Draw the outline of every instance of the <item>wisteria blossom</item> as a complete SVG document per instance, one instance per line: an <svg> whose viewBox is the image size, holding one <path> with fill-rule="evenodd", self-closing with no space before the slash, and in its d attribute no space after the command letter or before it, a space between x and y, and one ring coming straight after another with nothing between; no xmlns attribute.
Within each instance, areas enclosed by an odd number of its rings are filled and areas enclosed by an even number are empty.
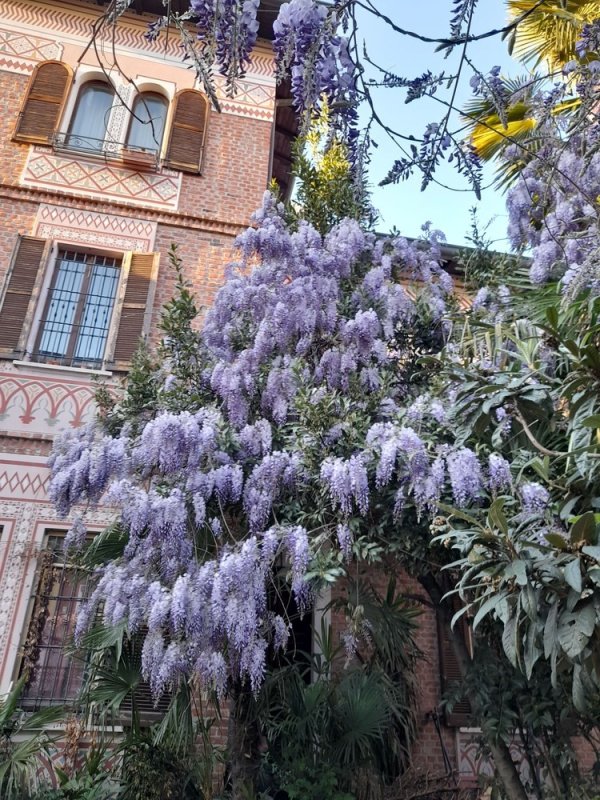
<svg viewBox="0 0 600 800"><path fill-rule="evenodd" d="M199 384L187 386L174 359L164 369L173 371L172 389L164 392L155 409L139 428L126 424L109 434L101 422L58 441L52 459L51 496L64 516L79 504L110 506L127 537L123 556L99 568L95 590L78 620L79 637L100 610L107 625L125 624L130 633L148 628L142 655L143 670L157 695L181 676L196 675L222 693L232 679L246 680L254 690L261 684L269 649L285 646L289 624L269 607L269 590L275 574L284 570L299 609L308 609L315 593L306 576L315 557L340 550L343 564L353 560L354 529L368 530L368 517L381 501L388 505L390 520L410 504L422 515L436 509L449 473L454 489L458 484L458 463L466 454L447 455L428 444L400 413L406 397L404 344L415 325L438 326L453 283L441 265L441 236L435 231L416 243L400 238L383 243L348 219L323 237L305 222L292 232L285 223L282 209L268 193L252 227L238 239L240 257L206 316L198 350ZM459 499L465 503L478 497L477 470L470 468L470 483L463 477ZM77 509L70 541L79 546L85 537L85 523ZM431 396L427 401L428 420L444 420L443 403ZM191 399L184 410L170 401L183 391ZM347 426L345 407L360 420ZM417 289L410 293L399 281L400 276ZM303 519L315 519L314 533Z"/></svg>
<svg viewBox="0 0 600 800"><path fill-rule="evenodd" d="M550 496L548 490L540 484L535 482L529 482L521 485L519 491L521 498L524 512L532 514L542 514L548 506L550 501Z"/></svg>

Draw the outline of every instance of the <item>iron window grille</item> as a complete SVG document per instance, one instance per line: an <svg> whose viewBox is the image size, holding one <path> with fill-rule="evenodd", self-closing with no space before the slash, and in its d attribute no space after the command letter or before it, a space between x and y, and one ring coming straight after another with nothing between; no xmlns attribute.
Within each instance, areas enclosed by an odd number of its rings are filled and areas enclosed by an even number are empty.
<svg viewBox="0 0 600 800"><path fill-rule="evenodd" d="M90 575L64 559L62 534L50 533L42 557L29 627L25 642L20 674L26 676L26 683L21 698L21 707L29 712L56 705L74 705L83 684L86 668L85 658L71 655L68 651L72 644L78 612L91 591Z"/></svg>
<svg viewBox="0 0 600 800"><path fill-rule="evenodd" d="M62 249L58 255L50 290L33 355L33 360L71 366L85 366L100 367L103 362L120 274L121 261L113 257Z"/></svg>

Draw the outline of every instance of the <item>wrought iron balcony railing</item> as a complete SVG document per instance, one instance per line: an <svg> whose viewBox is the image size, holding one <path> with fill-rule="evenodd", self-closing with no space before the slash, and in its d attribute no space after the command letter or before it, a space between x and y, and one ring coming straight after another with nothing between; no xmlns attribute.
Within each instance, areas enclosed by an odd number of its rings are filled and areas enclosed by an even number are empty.
<svg viewBox="0 0 600 800"><path fill-rule="evenodd" d="M56 132L52 144L55 152L60 153L95 156L109 162L118 162L134 169L143 171L156 170L159 165L159 154L157 149L150 149L124 143L120 143L98 138L82 136L69 132Z"/></svg>

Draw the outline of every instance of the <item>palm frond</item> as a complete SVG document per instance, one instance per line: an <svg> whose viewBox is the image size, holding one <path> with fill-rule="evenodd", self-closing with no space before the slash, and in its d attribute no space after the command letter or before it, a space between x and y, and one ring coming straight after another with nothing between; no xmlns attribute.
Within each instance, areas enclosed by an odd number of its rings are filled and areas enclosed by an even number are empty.
<svg viewBox="0 0 600 800"><path fill-rule="evenodd" d="M121 557L128 541L128 536L126 531L120 524L114 523L92 539L86 550L83 557L83 563L85 567L91 570L108 562L113 561Z"/></svg>
<svg viewBox="0 0 600 800"><path fill-rule="evenodd" d="M353 671L339 683L337 693L337 702L334 708L334 724L337 734L335 738L334 751L342 767L351 768L370 763L374 753L383 743L386 730L390 726L391 714L388 699L376 675Z"/></svg>
<svg viewBox="0 0 600 800"><path fill-rule="evenodd" d="M2 755L0 762L0 797L4 800L19 800L30 795L36 788L40 754L47 752L52 740L46 730L49 725L56 722L64 716L64 709L57 707L46 708L31 714L26 714L20 710L19 703L21 693L25 685L25 678L21 677L15 684L12 690L0 703L0 751ZM22 737L23 741L16 741Z"/></svg>
<svg viewBox="0 0 600 800"><path fill-rule="evenodd" d="M526 63L532 63L536 67L545 62L551 70L559 69L575 57L575 45L585 24L592 22L600 16L600 2L593 0L551 0L539 4L534 0L507 0L509 18L514 19L524 16L516 30L513 40L512 54Z"/></svg>

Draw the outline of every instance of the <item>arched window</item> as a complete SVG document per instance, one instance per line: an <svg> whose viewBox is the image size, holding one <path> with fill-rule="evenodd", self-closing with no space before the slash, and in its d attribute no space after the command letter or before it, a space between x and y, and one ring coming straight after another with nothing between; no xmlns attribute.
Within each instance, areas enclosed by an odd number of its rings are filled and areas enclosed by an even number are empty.
<svg viewBox="0 0 600 800"><path fill-rule="evenodd" d="M93 80L84 84L79 93L67 136L67 143L70 147L83 150L97 151L102 149L106 136L110 113L114 100L114 90L107 82Z"/></svg>
<svg viewBox="0 0 600 800"><path fill-rule="evenodd" d="M127 140L127 146L146 150L159 152L160 150L165 127L168 107L168 102L166 98L156 92L144 92L136 97L132 110L132 115Z"/></svg>

